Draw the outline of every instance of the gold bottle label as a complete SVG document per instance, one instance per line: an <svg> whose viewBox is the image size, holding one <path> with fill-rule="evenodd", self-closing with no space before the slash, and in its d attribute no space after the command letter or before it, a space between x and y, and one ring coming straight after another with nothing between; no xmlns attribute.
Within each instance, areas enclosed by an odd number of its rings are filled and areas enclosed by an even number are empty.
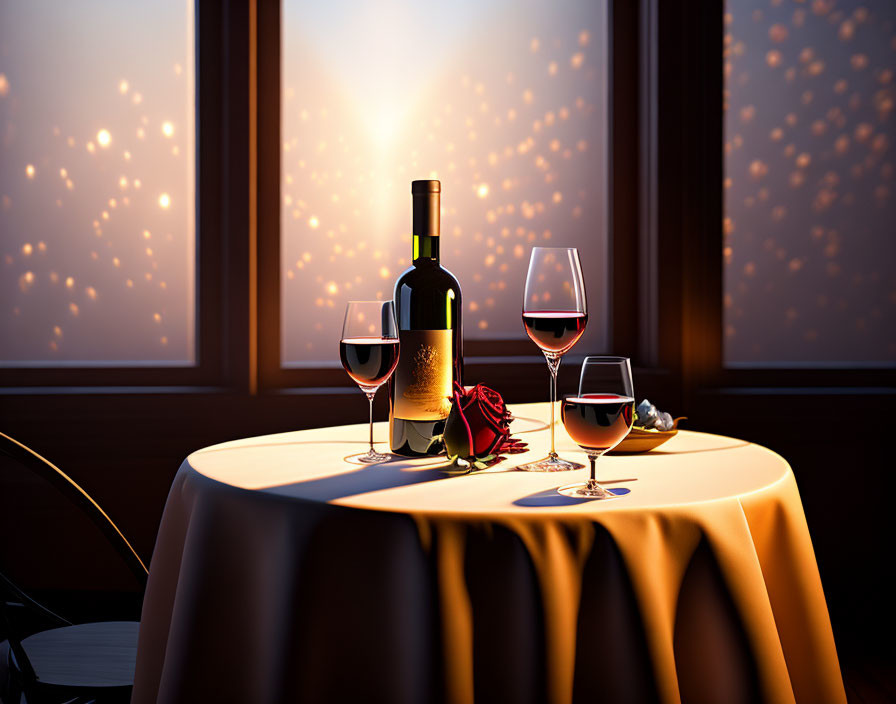
<svg viewBox="0 0 896 704"><path fill-rule="evenodd" d="M399 334L400 342L400 359L394 375L395 392L393 413L395 417L407 420L424 421L440 420L447 417L451 408L452 385L452 330L401 330Z"/></svg>

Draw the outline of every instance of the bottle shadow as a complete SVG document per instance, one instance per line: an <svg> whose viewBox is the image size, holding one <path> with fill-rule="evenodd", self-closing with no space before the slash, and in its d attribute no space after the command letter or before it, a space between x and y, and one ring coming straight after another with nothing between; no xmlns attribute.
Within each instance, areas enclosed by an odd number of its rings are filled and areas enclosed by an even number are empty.
<svg viewBox="0 0 896 704"><path fill-rule="evenodd" d="M420 465L411 463L405 458L398 458L374 464L350 464L351 469L346 472L330 476L285 484L265 487L266 492L286 497L325 502L357 495L404 486L441 480L455 476L450 470L454 469L454 465L442 459L439 464Z"/></svg>

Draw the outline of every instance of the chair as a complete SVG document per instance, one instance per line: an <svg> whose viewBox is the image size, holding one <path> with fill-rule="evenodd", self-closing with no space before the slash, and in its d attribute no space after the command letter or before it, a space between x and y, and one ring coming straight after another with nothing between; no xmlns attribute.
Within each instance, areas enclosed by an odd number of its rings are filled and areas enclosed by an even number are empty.
<svg viewBox="0 0 896 704"><path fill-rule="evenodd" d="M148 573L145 564L115 524L86 491L53 464L13 438L0 432L0 459L13 470L0 492L5 503L0 510L6 517L7 525L0 542L4 554L0 554L0 628L7 638L0 648L0 696L5 704L19 704L23 694L28 704L80 704L129 701L132 688L139 623L130 621L114 621L74 624L34 598L7 568L17 562L21 573L33 568L46 570L39 556L31 554L31 545L20 538L25 530L10 515L38 519L29 535L36 542L49 539L48 544L55 547L58 556L70 553L71 538L52 531L59 513L50 503L62 499L80 515L90 530L98 529L143 590ZM49 485L57 491L34 490L36 482L42 487ZM21 508L17 501L37 508ZM53 492L52 500L39 495ZM18 488L22 497L13 498Z"/></svg>

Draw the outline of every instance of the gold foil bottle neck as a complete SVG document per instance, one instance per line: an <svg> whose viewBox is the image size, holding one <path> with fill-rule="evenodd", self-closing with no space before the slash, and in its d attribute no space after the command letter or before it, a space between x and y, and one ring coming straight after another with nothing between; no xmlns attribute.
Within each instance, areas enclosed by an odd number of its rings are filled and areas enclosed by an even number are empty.
<svg viewBox="0 0 896 704"><path fill-rule="evenodd" d="M412 194L436 193L440 193L440 181L436 180L414 180L411 185L411 190Z"/></svg>
<svg viewBox="0 0 896 704"><path fill-rule="evenodd" d="M440 236L440 182L436 180L416 180L411 183L412 203L412 234L418 236Z"/></svg>

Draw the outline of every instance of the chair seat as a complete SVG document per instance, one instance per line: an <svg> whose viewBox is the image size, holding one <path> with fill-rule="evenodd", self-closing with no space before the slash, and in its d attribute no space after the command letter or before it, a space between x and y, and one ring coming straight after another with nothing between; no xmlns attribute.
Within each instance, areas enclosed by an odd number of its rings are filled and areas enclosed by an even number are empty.
<svg viewBox="0 0 896 704"><path fill-rule="evenodd" d="M22 646L31 662L40 684L94 689L132 686L134 677L139 623L126 621L81 624L42 631L22 640Z"/></svg>
<svg viewBox="0 0 896 704"><path fill-rule="evenodd" d="M3 697L9 676L8 666L9 652L9 641L2 641L0 644L0 702L5 701Z"/></svg>

